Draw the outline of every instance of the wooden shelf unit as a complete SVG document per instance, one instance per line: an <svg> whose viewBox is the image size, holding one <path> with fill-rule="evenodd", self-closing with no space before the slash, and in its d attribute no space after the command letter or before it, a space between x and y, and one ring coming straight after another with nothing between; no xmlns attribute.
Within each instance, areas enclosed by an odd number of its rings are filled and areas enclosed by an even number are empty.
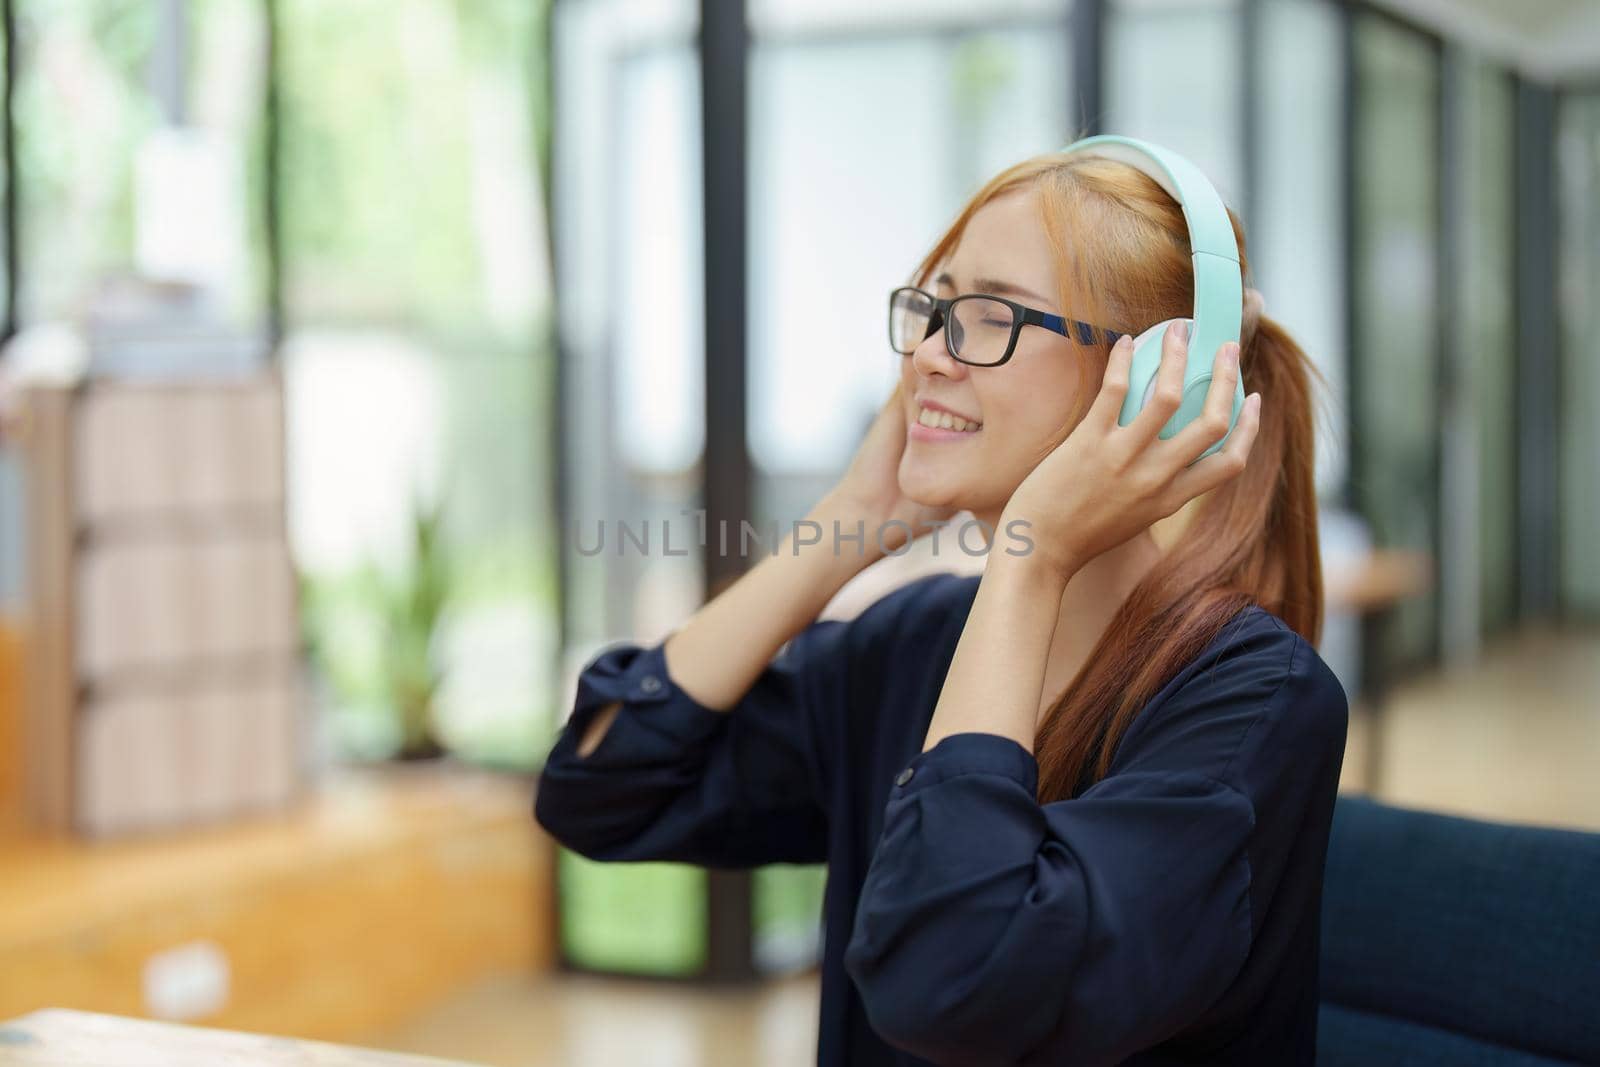
<svg viewBox="0 0 1600 1067"><path fill-rule="evenodd" d="M24 395L28 601L23 771L27 822L34 827L99 836L180 826L284 808L302 787L306 700L295 576L287 541L282 383L276 368L249 377L191 381L92 380L70 387L30 387Z"/></svg>

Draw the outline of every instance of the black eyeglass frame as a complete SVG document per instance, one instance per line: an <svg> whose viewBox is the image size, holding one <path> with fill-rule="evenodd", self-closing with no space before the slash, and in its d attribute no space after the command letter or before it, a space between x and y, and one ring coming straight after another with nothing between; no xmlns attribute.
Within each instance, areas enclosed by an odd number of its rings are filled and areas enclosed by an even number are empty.
<svg viewBox="0 0 1600 1067"><path fill-rule="evenodd" d="M1086 346L1096 343L1097 333L1109 345L1124 335L1117 331L1035 309L998 295L978 293L964 294L950 298L939 298L916 286L901 286L892 290L889 296L889 338L892 349L904 357L912 354L895 348L894 316L896 299L903 292L919 294L933 305L924 339L945 325L954 304L966 299L980 299L997 302L1009 307L1012 312L1012 328L1005 352L999 360L992 362L978 362L964 358L956 352L948 330L944 333L947 353L957 361L973 366L990 367L1003 365L1011 358L1022 327L1026 325L1040 326L1065 337L1071 337L1075 332L1078 342Z"/></svg>

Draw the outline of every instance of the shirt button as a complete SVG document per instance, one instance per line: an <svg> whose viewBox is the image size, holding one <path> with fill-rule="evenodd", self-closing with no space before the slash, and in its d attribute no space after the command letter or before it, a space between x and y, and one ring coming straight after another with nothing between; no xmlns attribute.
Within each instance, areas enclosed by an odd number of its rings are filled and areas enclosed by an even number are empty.
<svg viewBox="0 0 1600 1067"><path fill-rule="evenodd" d="M653 675L649 675L644 678L640 684L642 690L646 693L653 693L657 691L661 688L661 683L659 678Z"/></svg>
<svg viewBox="0 0 1600 1067"><path fill-rule="evenodd" d="M904 786L914 776L914 769L908 767L900 772L895 779L896 785Z"/></svg>

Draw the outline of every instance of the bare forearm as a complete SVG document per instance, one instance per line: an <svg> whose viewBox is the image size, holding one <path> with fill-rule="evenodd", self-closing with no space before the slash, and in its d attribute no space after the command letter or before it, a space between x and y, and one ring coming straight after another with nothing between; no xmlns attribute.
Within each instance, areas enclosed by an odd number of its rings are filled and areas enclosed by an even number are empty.
<svg viewBox="0 0 1600 1067"><path fill-rule="evenodd" d="M966 732L986 732L1011 737L1032 752L1044 677L1066 582L1050 570L1026 558L991 554L949 668L922 750L928 751L946 736Z"/></svg>
<svg viewBox="0 0 1600 1067"><path fill-rule="evenodd" d="M698 702L717 711L731 709L748 691L782 645L814 621L837 591L875 558L870 535L866 543L866 555L858 557L854 542L836 552L832 525L836 518L847 533L854 531L857 519L831 498L825 498L805 517L821 526L822 536L819 543L796 545L793 530L783 539L775 555L765 555L744 575L703 606L669 636L664 649L672 680Z"/></svg>

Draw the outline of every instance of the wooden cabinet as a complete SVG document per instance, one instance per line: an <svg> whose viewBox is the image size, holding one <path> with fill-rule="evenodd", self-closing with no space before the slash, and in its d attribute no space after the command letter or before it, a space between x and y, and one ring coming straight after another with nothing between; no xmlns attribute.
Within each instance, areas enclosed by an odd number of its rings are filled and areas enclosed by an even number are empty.
<svg viewBox="0 0 1600 1067"><path fill-rule="evenodd" d="M28 602L23 775L29 820L37 826L99 835L187 824L287 805L300 786L305 706L296 588L286 529L282 387L276 370L256 377L187 382L93 381L72 387L31 387L24 396Z"/></svg>

